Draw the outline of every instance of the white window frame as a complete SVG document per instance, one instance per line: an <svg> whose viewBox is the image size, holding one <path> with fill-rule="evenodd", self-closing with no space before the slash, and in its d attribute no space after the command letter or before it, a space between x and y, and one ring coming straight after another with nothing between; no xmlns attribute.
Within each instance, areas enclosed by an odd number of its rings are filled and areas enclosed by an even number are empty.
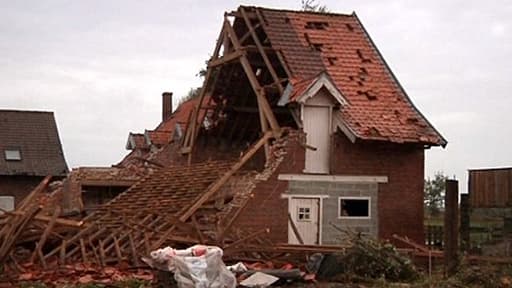
<svg viewBox="0 0 512 288"><path fill-rule="evenodd" d="M21 161L22 159L21 150L18 148L6 148L8 149L4 149L4 159L7 161Z"/></svg>
<svg viewBox="0 0 512 288"><path fill-rule="evenodd" d="M371 219L371 197L367 196L342 196L338 197L338 219L350 220L365 219ZM342 216L341 213L341 200L368 200L368 216Z"/></svg>

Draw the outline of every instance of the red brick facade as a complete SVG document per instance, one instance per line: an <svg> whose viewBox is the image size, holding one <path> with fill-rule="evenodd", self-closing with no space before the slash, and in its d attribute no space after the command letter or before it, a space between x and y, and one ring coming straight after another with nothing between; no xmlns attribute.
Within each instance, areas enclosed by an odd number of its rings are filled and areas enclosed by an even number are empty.
<svg viewBox="0 0 512 288"><path fill-rule="evenodd" d="M351 143L344 135L336 134L334 138L334 152L331 157L332 175L357 175L388 176L388 183L379 185L378 210L379 216L379 238L384 239L391 239L393 234L406 236L420 243L423 243L423 205L424 153L423 148L419 146L378 142L365 142ZM300 174L304 168L305 150L297 140L289 140L285 149L287 153L285 159L269 179L258 184L254 190L254 198L241 215L238 221L240 226L254 230L270 227L271 231L270 239L277 242L287 242L288 232L288 202L280 196L288 189L288 182L276 180L278 175L289 173Z"/></svg>

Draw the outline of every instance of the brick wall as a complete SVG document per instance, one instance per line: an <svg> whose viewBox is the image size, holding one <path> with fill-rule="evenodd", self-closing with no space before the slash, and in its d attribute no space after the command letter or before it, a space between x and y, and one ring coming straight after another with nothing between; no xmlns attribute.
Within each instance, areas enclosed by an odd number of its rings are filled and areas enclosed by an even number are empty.
<svg viewBox="0 0 512 288"><path fill-rule="evenodd" d="M41 182L44 177L34 176L0 176L0 196L15 196L15 206L24 198Z"/></svg>
<svg viewBox="0 0 512 288"><path fill-rule="evenodd" d="M421 146L405 144L396 144L376 142L365 142L351 143L344 135L336 134L333 139L334 147L331 162L332 175L369 175L388 176L388 183L378 185L378 234L381 239L390 239L393 234L406 236L420 243L423 243L423 204L424 152ZM301 174L304 168L305 149L299 144L304 139L304 135L291 135L283 149L285 158L268 180L258 183L253 191L254 195L252 201L240 216L237 222L240 227L255 230L266 228L271 228L270 238L277 242L287 242L288 225L287 220L288 202L280 196L289 190L287 181L280 181L276 179L279 174Z"/></svg>
<svg viewBox="0 0 512 288"><path fill-rule="evenodd" d="M384 143L352 143L342 135L336 135L334 139L334 156L331 163L333 170L332 174L347 175L377 175L388 176L388 184L379 184L378 208L379 212L379 237L385 239L391 239L393 234L397 234L408 237L422 244L424 239L423 224L423 196L424 174L424 151L422 147L415 145Z"/></svg>

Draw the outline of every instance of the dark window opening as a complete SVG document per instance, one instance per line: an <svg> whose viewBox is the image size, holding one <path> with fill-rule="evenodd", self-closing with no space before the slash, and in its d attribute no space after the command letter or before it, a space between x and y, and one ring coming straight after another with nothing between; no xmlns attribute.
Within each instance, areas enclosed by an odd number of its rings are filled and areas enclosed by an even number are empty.
<svg viewBox="0 0 512 288"><path fill-rule="evenodd" d="M327 59L330 65L335 65L337 60L337 57L328 57Z"/></svg>
<svg viewBox="0 0 512 288"><path fill-rule="evenodd" d="M313 21L308 21L304 27L307 29L325 30L329 25L328 22Z"/></svg>
<svg viewBox="0 0 512 288"><path fill-rule="evenodd" d="M352 32L354 29L354 27L350 24L347 23L346 26L348 30Z"/></svg>
<svg viewBox="0 0 512 288"><path fill-rule="evenodd" d="M354 198L340 198L340 217L361 217L370 218L370 199Z"/></svg>
<svg viewBox="0 0 512 288"><path fill-rule="evenodd" d="M315 43L313 43L312 46L313 50L321 52L323 48L323 44Z"/></svg>

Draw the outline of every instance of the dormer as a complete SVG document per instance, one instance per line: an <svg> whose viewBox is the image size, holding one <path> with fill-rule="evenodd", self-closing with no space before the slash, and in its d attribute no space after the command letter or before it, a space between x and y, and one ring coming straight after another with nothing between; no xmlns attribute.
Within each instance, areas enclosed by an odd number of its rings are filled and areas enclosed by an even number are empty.
<svg viewBox="0 0 512 288"><path fill-rule="evenodd" d="M333 82L327 73L323 72L314 78L309 80L294 83L290 82L278 104L284 105L290 102L297 102L300 115L300 119L303 129L306 134L306 145L305 166L304 173L321 174L330 174L330 169L329 160L331 148L331 136L339 121L333 119L333 111L339 107L347 106L348 102Z"/></svg>

